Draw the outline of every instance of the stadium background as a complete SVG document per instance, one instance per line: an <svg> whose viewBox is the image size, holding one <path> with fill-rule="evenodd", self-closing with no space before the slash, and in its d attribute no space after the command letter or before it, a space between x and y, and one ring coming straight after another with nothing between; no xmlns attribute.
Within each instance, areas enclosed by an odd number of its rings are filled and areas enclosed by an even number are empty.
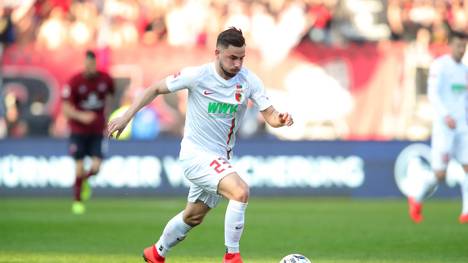
<svg viewBox="0 0 468 263"><path fill-rule="evenodd" d="M30 187L21 178L9 180L10 176L21 174L17 170L28 156L48 158L65 154L63 143L34 147L34 142L45 143L51 138L61 141L68 135L66 121L61 113L60 91L70 76L83 68L83 51L93 48L98 54L99 69L110 72L118 85L113 109L124 109L142 89L158 79L178 72L181 68L211 61L216 34L228 25L240 27L246 36L248 45L246 65L261 77L274 103L279 109L290 111L296 119L294 127L287 129L272 129L264 125L255 108L250 110L239 133L240 137L261 145L263 140L306 141L310 147L294 152L286 142L277 142L282 148L272 151L265 148L238 149L244 155L274 156L295 155L330 158L337 168L344 166L336 158L359 157L366 182L381 177L367 189L387 189L395 186L392 169L399 153L413 141L426 142L430 135L431 108L427 101L425 83L430 62L447 49L446 41L451 30L465 29L467 25L463 1L427 1L281 1L92 1L49 0L45 1L5 1L2 6L2 115L0 130L2 138L2 174L0 178L0 188ZM177 154L178 140L182 134L186 94L179 93L158 98L135 119L126 139L146 141L147 155L157 155L159 159ZM20 138L31 138L29 151L15 152ZM141 155L141 147L130 147L119 155ZM381 152L381 166L363 156L375 156L374 152ZM398 191L375 191L383 196L398 196ZM159 143L171 140L168 150L160 151ZM55 185L44 172L37 172L38 176ZM118 154L113 152L115 142L111 142L109 157ZM317 141L327 141L326 146L316 145ZM397 151L387 151L387 147L397 147ZM322 153L320 148L334 149ZM44 161L52 167L52 160ZM374 165L382 169L368 169ZM353 177L351 172L341 175ZM42 149L54 149L46 153ZM348 141L360 142L351 145ZM41 158L36 163L45 163ZM340 182L331 186L342 186Z"/></svg>
<svg viewBox="0 0 468 263"><path fill-rule="evenodd" d="M132 218L114 211L119 209L133 213L142 225L153 219L137 208L165 207L164 201L178 206L159 214L161 226L150 225L156 232L181 205L186 192L186 185L176 161L183 125L186 94L182 93L159 97L134 120L128 137L121 141L106 141L108 157L99 176L93 179L96 200L91 200L88 218L73 219L67 210L73 177L72 161L66 154L67 123L61 113L60 92L69 77L82 68L85 49L94 49L98 55L99 68L110 73L118 85L114 110L122 109L149 84L184 67L212 61L216 34L228 26L241 27L247 39L246 65L261 77L276 107L293 113L295 124L292 128L271 129L264 124L254 108L249 111L239 133L235 162L245 178L252 186L252 193L259 203L258 210L272 216L284 211L277 219L284 230L296 231L296 240L289 233L279 232L289 242L257 247L253 234L245 238L247 252L257 262L275 262L282 255L299 250L321 262L467 262L468 254L460 244L466 243L467 231L454 224L459 205L458 181L463 175L456 163L452 165L447 182L434 196L433 217L424 228L414 230L406 215L405 193L411 186L411 176L428 175L428 140L430 136L431 108L427 100L425 84L430 62L447 50L447 38L451 30L466 30L468 25L468 1L422 0L265 0L261 1L193 0L82 0L2 0L0 4L0 56L1 60L0 89L0 207L3 211L0 221L0 262L23 262L19 252L22 242L35 248L27 258L29 262L105 262L99 254L113 254L111 244L93 247L69 241L58 247L56 238L67 238L50 229L58 229L64 233L75 228L76 221L105 229L122 231L121 240L129 237L133 243L121 248L122 262L135 262L134 251L145 245L140 238L152 243L147 234L123 231L126 225L134 223ZM194 253L200 262L213 262L197 253L202 248L189 244L180 249L182 256L174 262L189 262ZM374 219L382 224L373 226L374 236L366 240L355 239L358 234L370 230L364 227L348 227L352 224L373 225ZM96 224L102 217L111 220L120 218L113 229ZM292 224L327 223L330 227L311 226L303 232ZM210 226L221 224L221 210L206 223ZM258 229L261 221L252 204L252 220ZM97 256L73 261L72 255L85 255L89 251ZM28 238L22 235L24 228L38 233ZM302 220L287 218L289 212L301 215ZM346 212L350 222L335 220L343 216ZM382 243L382 249L368 249L378 242ZM311 238L306 233L324 238L322 242ZM343 237L342 244L333 239L337 234ZM52 217L52 226L41 225ZM336 246L348 247L337 254ZM299 205L288 207L289 199ZM430 231L445 226L444 231ZM148 196L154 199L131 199ZM39 239L44 245L36 247Z"/></svg>

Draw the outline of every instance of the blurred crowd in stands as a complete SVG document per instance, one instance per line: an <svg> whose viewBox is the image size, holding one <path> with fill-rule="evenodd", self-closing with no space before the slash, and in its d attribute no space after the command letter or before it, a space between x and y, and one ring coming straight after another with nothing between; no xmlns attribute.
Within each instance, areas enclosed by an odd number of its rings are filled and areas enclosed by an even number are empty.
<svg viewBox="0 0 468 263"><path fill-rule="evenodd" d="M79 47L104 47L112 49L128 49L139 45L156 46L163 43L175 47L189 47L212 48L218 33L229 26L234 26L242 29L250 47L258 50L269 63L278 63L287 56L291 49L304 42L331 47L343 46L350 42L354 43L396 41L408 43L408 55L416 70L414 74L416 79L422 79L416 85L418 89L424 89L424 79L433 56L428 46L446 46L448 36L452 30L468 31L468 0L20 0L1 0L0 5L0 59L3 50L10 45L24 46L49 50ZM14 109L18 102L7 94L2 94L2 103L0 114L4 116L4 122L0 124L0 137L15 136L15 128L21 137L23 125L12 125L20 119ZM38 112L41 106L36 106Z"/></svg>
<svg viewBox="0 0 468 263"><path fill-rule="evenodd" d="M417 31L421 28L426 28L432 33L434 41L442 41L449 30L467 30L467 0L289 0L288 0L120 0L3 0L0 9L0 34L2 44L35 42L39 46L52 49L67 45L76 46L96 43L114 48L126 47L139 43L155 45L164 40L172 46L206 45L212 43L219 31L229 26L241 27L252 46L261 48L274 35L276 40L289 41L291 46L302 40L338 44L348 40L359 41L371 41L387 39L411 41L416 38Z"/></svg>

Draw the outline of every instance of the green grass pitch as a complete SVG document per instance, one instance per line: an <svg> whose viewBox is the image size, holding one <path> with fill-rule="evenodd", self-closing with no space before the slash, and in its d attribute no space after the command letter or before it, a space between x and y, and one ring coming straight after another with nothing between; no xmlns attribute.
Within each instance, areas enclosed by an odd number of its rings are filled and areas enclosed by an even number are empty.
<svg viewBox="0 0 468 263"><path fill-rule="evenodd" d="M416 226L407 217L406 202L402 199L391 200L381 199L366 200L323 198L251 198L246 217L246 228L240 244L245 263L277 263L284 255L296 252L304 254L315 263L344 262L391 262L468 262L468 225L459 225L458 220L460 200L431 200L424 206L426 221ZM69 262L143 262L141 255L142 249L156 241L167 221L185 206L184 198L97 198L90 200L87 206L87 213L81 216L73 216L70 211L71 200L63 198L2 198L0 200L0 262L39 262L44 263ZM202 225L191 231L187 239L172 250L166 262L182 263L186 262L197 263L220 262L224 252L223 237L224 212L227 202L223 201L217 208L210 212Z"/></svg>

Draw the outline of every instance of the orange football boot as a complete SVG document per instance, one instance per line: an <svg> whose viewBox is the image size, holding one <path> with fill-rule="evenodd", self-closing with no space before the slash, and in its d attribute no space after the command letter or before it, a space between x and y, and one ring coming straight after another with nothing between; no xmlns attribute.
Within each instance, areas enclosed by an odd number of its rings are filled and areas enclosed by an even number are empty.
<svg viewBox="0 0 468 263"><path fill-rule="evenodd" d="M462 224L468 224L468 214L461 214L459 218L459 222Z"/></svg>
<svg viewBox="0 0 468 263"><path fill-rule="evenodd" d="M165 258L159 255L159 254L156 248L155 249L155 245L152 245L152 246L145 249L144 249L143 253L143 257L146 262L153 263L163 263L165 262Z"/></svg>
<svg viewBox="0 0 468 263"><path fill-rule="evenodd" d="M410 197L408 199L409 211L409 215L411 219L414 223L419 223L423 220L422 211L422 203L417 202L414 198Z"/></svg>
<svg viewBox="0 0 468 263"><path fill-rule="evenodd" d="M240 253L227 253L224 255L223 262L224 263L243 263Z"/></svg>

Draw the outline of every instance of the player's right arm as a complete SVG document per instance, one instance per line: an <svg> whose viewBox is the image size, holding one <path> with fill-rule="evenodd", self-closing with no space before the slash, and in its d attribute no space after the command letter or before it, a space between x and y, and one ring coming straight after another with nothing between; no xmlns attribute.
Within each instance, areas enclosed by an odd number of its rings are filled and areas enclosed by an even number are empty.
<svg viewBox="0 0 468 263"><path fill-rule="evenodd" d="M71 119L75 120L84 124L90 124L96 117L95 113L91 111L81 111L76 109L70 102L65 100L63 103L62 107L64 115L69 119Z"/></svg>
<svg viewBox="0 0 468 263"><path fill-rule="evenodd" d="M61 98L62 96L62 111L65 116L69 119L71 119L80 122L84 124L90 124L96 117L95 113L91 111L85 111L79 110L73 105L72 101L76 100L75 99L75 96L71 87L73 86L73 81L71 81L71 83L66 85L62 91Z"/></svg>
<svg viewBox="0 0 468 263"><path fill-rule="evenodd" d="M158 82L157 82L144 90L143 94L133 101L132 105L129 108L123 115L110 121L108 125L108 135L112 137L116 131L115 137L118 138L126 126L139 110L148 104L158 96L158 95L170 93L170 91L167 86L165 78Z"/></svg>
<svg viewBox="0 0 468 263"><path fill-rule="evenodd" d="M112 137L116 131L115 138L119 136L126 126L138 111L149 103L159 95L168 93L192 87L194 82L201 73L204 67L188 67L175 74L167 77L147 88L140 97L136 99L127 111L121 116L110 121L108 125L108 135Z"/></svg>

